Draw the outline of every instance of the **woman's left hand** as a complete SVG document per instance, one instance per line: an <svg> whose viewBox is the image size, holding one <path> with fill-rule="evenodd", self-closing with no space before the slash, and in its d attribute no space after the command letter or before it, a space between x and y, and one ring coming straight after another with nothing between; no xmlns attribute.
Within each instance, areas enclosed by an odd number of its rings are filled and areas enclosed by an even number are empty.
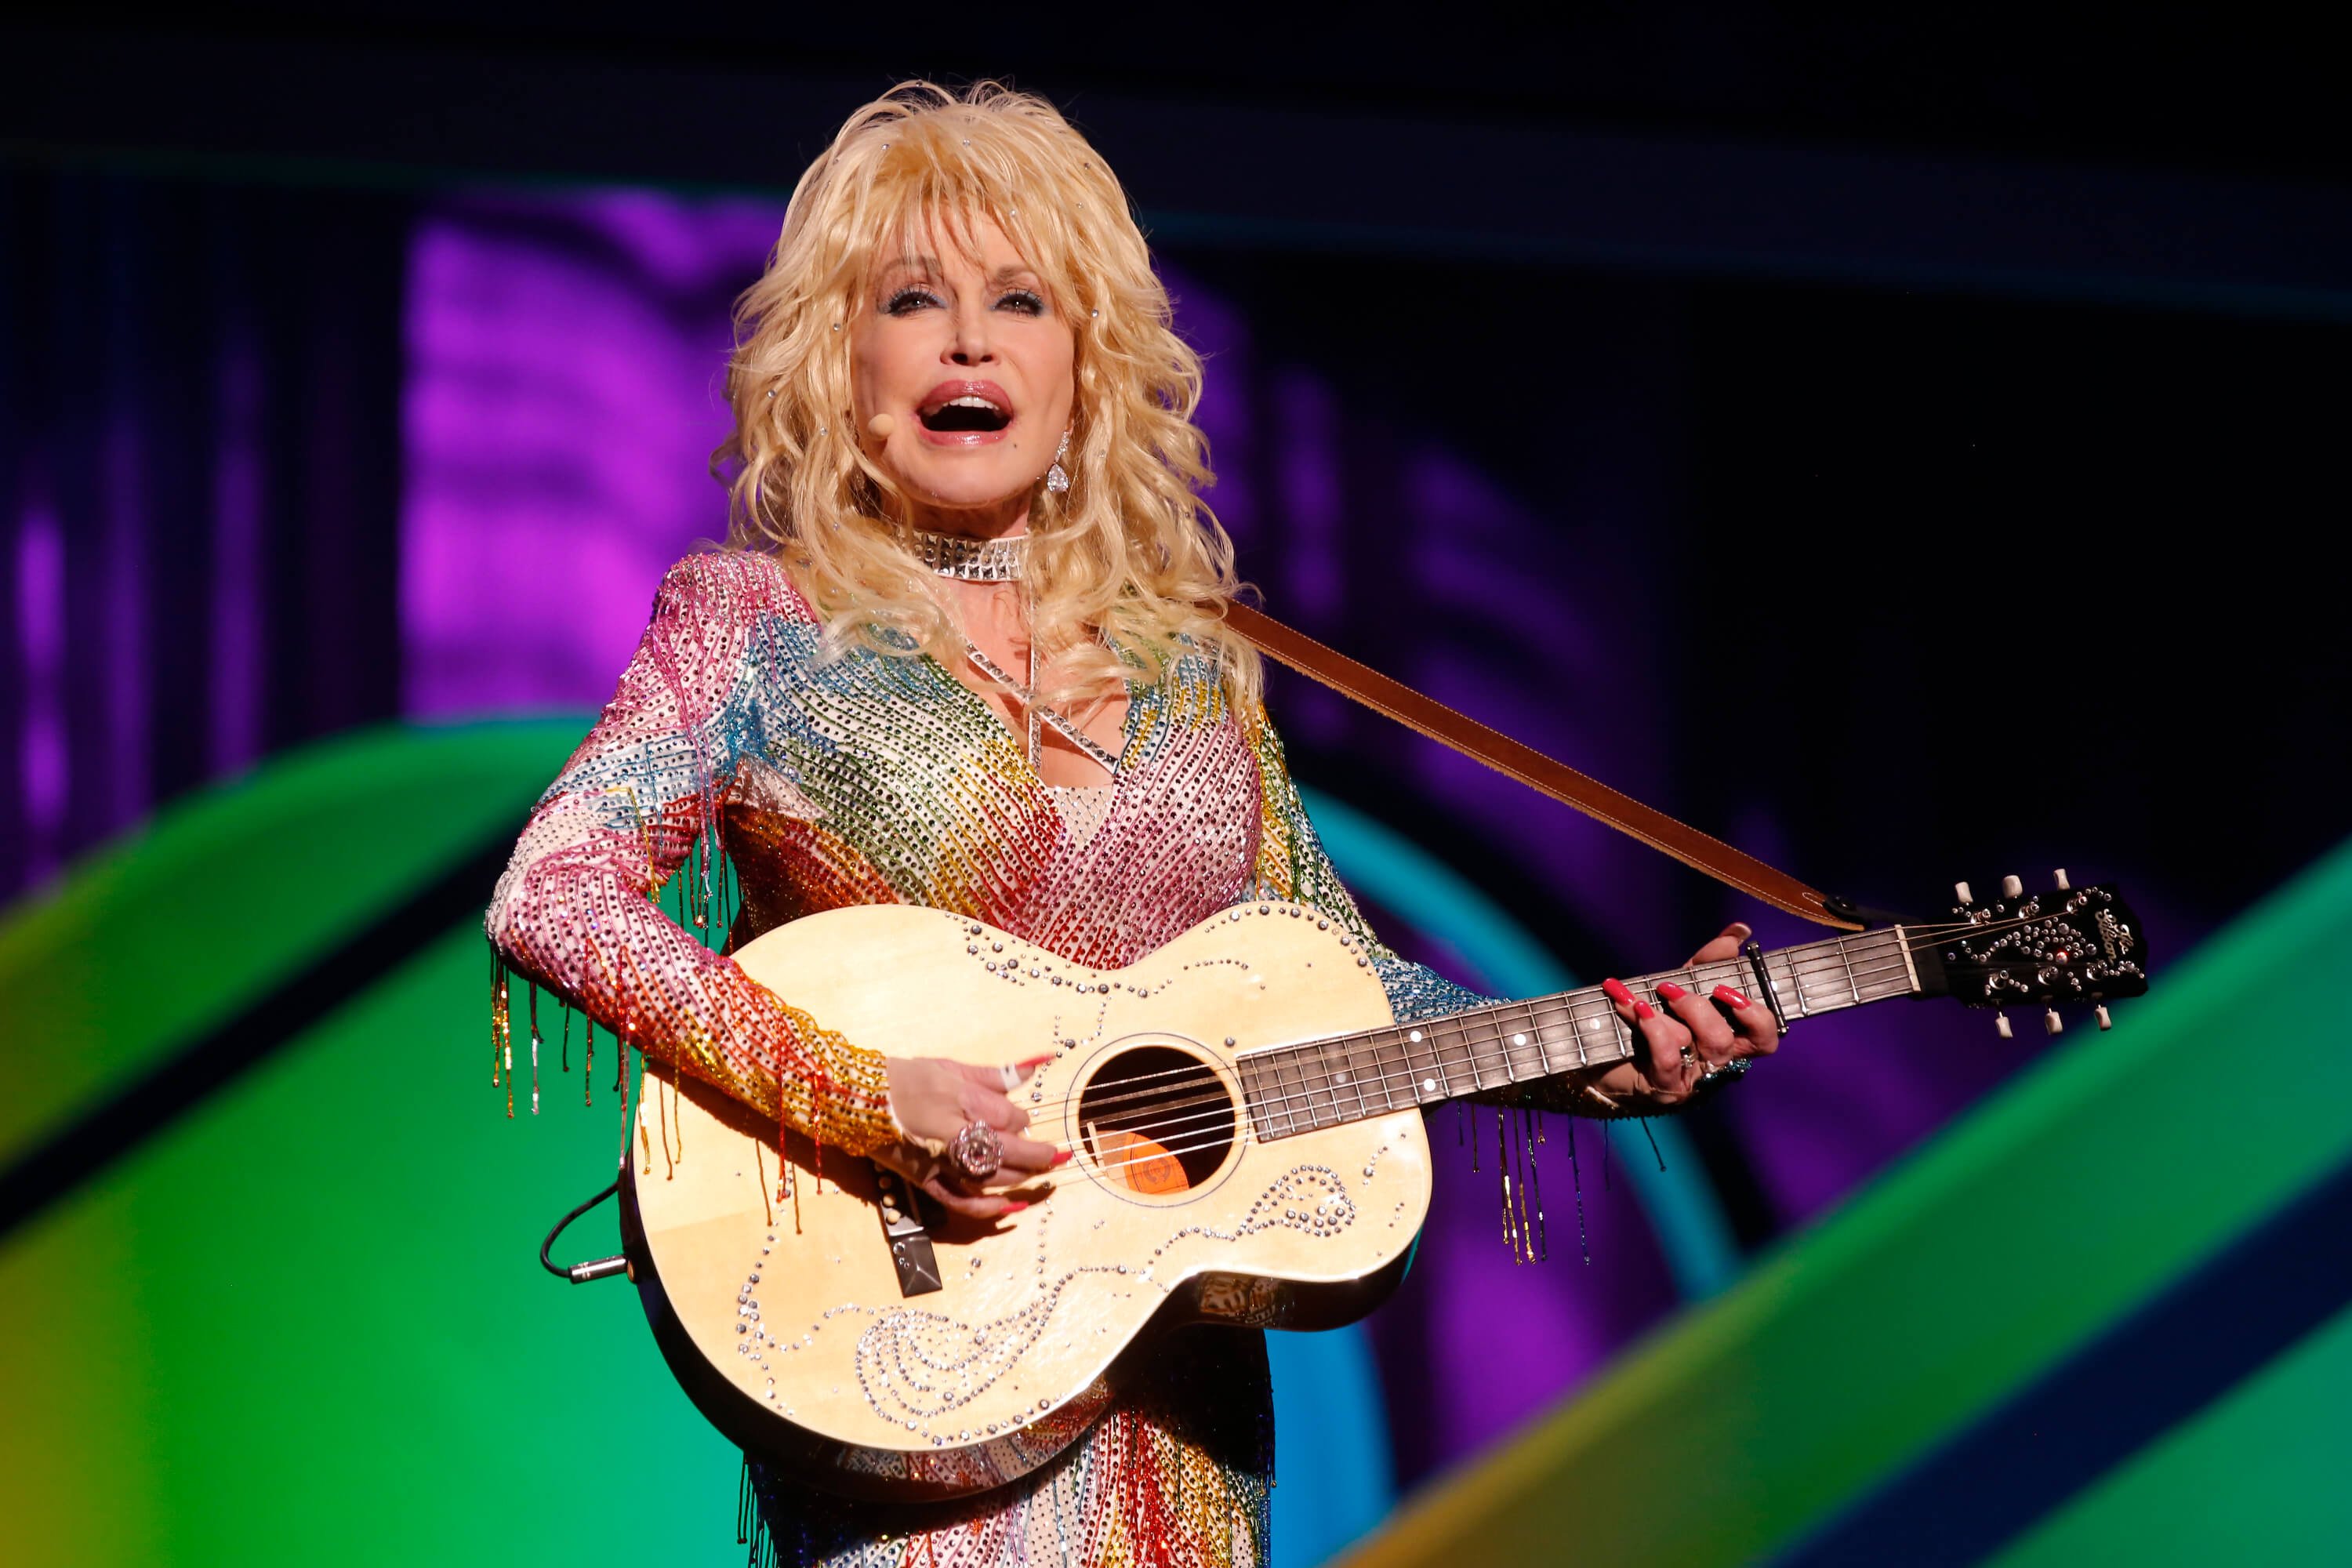
<svg viewBox="0 0 2352 1568"><path fill-rule="evenodd" d="M1637 995L1613 978L1604 984L1620 1017L1634 1028L1641 1047L1634 1058L1582 1080L1605 1098L1588 1108L1606 1114L1611 1106L1632 1114L1670 1109L1686 1100L1706 1077L1736 1059L1766 1056L1776 1050L1780 1036L1769 1006L1730 985L1717 985L1711 995L1701 995L1662 983L1654 997ZM1745 923L1734 922L1693 955L1690 965L1733 959L1752 932Z"/></svg>

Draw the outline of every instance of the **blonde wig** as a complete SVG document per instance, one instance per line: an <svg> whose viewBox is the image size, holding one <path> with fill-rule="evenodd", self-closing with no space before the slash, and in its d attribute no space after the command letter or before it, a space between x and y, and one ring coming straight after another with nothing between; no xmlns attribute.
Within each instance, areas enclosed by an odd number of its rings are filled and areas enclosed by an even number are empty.
<svg viewBox="0 0 2352 1568"><path fill-rule="evenodd" d="M776 551L839 647L855 642L889 652L926 651L954 666L963 645L938 582L911 553L891 479L862 450L852 419L851 322L870 308L872 279L921 227L968 247L976 223L992 220L1043 280L1076 339L1067 493L1039 488L1030 509L1032 623L1043 696L1064 700L1111 694L1130 671L1103 637L1156 678L1189 643L1216 657L1228 698L1255 702L1260 673L1254 649L1220 633L1223 609L1237 589L1231 541L1197 493L1212 482L1205 441L1192 419L1202 389L1202 360L1173 331L1171 304L1120 186L1086 140L1045 100L983 81L962 92L911 81L856 110L797 184L765 274L740 300L729 386L736 429L714 458L730 489L730 547Z"/></svg>

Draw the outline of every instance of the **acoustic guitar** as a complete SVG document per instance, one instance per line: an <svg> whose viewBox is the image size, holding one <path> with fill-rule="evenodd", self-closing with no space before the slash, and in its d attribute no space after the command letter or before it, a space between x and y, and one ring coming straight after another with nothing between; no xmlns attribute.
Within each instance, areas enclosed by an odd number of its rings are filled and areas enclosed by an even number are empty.
<svg viewBox="0 0 2352 1568"><path fill-rule="evenodd" d="M849 1496L948 1499L1003 1485L1044 1464L1086 1429L1115 1394L1124 1357L1154 1329L1197 1320L1296 1330L1338 1326L1369 1312L1404 1275L1432 1194L1424 1107L1629 1058L1637 1041L1597 986L1398 1026L1360 942L1307 908L1261 901L1226 910L1127 969L1091 970L968 918L903 905L848 908L789 922L735 954L748 973L865 1047L994 1065L1051 1054L1015 1098L1031 1114L1030 1135L1073 1152L1073 1160L1013 1194L1034 1205L996 1223L952 1218L873 1163L785 1140L731 1100L650 1061L621 1194L625 1252L658 1343L688 1394L725 1436L807 1481ZM1702 994L1729 984L1789 1022L1887 998L1948 995L1981 1005L2054 1005L2106 1001L2145 991L2147 951L2137 921L2111 887L2065 888L1961 904L1941 922L1871 930L1644 977L1639 994L1671 980Z"/></svg>

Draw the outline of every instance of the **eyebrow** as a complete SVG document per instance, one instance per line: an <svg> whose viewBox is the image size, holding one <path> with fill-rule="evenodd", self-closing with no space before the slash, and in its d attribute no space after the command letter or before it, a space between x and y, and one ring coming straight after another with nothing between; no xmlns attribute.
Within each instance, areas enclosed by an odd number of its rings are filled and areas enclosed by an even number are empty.
<svg viewBox="0 0 2352 1568"><path fill-rule="evenodd" d="M1034 268L1025 263L1013 263L998 268L988 279L991 283L1003 283L1024 276L1041 279ZM900 257L893 265L898 267L936 274L941 269L936 257L921 255Z"/></svg>

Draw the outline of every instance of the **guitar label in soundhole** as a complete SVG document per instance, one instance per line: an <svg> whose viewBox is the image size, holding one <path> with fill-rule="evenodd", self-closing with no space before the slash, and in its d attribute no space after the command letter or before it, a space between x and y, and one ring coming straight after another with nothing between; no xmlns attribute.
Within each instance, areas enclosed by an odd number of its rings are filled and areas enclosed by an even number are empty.
<svg viewBox="0 0 2352 1568"><path fill-rule="evenodd" d="M1140 1045L1118 1050L1092 1073L1078 1097L1077 1118L1081 1143L1098 1179L1123 1195L1150 1199L1181 1197L1208 1185L1231 1159L1236 1130L1236 1107L1227 1083L1202 1058L1171 1045Z"/></svg>

